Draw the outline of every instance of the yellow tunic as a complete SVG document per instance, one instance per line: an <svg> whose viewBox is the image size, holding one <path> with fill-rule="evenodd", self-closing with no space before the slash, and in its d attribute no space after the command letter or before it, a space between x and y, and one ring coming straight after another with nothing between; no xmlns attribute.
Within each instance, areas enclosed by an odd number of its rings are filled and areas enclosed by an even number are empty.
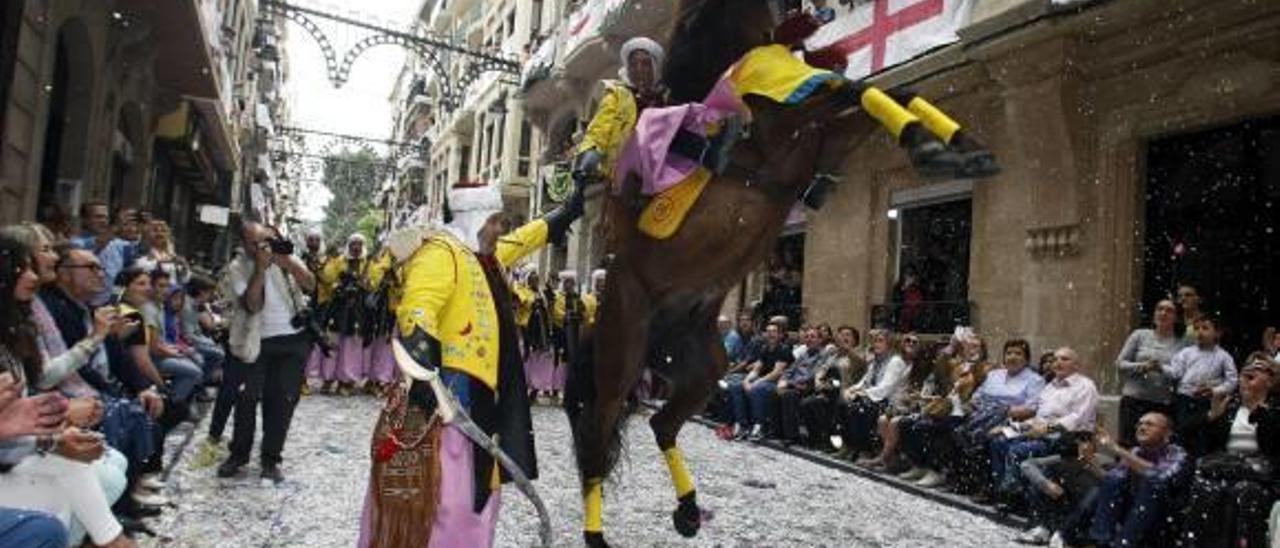
<svg viewBox="0 0 1280 548"><path fill-rule="evenodd" d="M588 293L582 296L582 300L585 308L585 321L587 326L592 326L595 324L596 314L598 307L598 301L596 297L593 293Z"/></svg>
<svg viewBox="0 0 1280 548"><path fill-rule="evenodd" d="M342 256L326 259L317 275L317 299L320 304L328 303L332 298L338 282L345 271L347 267L347 260Z"/></svg>
<svg viewBox="0 0 1280 548"><path fill-rule="evenodd" d="M499 361L499 329L497 312L483 269L476 254L455 238L445 233L436 233L429 237L403 266L403 294L396 311L397 321L401 333L408 334L419 328L440 341L444 367L465 373L484 383L491 389L496 389ZM548 233L548 224L539 218L499 238L495 257L505 269L546 244Z"/></svg>
<svg viewBox="0 0 1280 548"><path fill-rule="evenodd" d="M578 153L593 149L601 152L603 156L600 166L604 176L612 179L614 167L624 144L629 139L636 124L638 116L638 109L633 93L622 83L614 81L605 81L606 91L597 110L587 128L583 139L577 149Z"/></svg>
<svg viewBox="0 0 1280 548"><path fill-rule="evenodd" d="M536 296L536 292L524 284L518 283L513 285L513 293L516 300L516 321L519 326L523 328L528 326L531 317Z"/></svg>

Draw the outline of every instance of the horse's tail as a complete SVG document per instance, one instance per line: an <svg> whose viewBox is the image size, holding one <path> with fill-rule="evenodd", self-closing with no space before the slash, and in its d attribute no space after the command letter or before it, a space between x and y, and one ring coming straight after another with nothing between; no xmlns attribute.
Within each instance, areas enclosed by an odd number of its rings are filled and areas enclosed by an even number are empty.
<svg viewBox="0 0 1280 548"><path fill-rule="evenodd" d="M597 396L596 385L596 365L594 361L594 335L588 331L582 337L567 374L563 403L573 436L574 450L581 478L585 482L588 474L604 478L608 477L625 451L625 432L630 416L635 410L636 404L634 398L627 398L616 422L602 429L606 436L606 440L589 440L590 433L586 429L597 420L594 409ZM603 470L586 472L592 462L603 462Z"/></svg>

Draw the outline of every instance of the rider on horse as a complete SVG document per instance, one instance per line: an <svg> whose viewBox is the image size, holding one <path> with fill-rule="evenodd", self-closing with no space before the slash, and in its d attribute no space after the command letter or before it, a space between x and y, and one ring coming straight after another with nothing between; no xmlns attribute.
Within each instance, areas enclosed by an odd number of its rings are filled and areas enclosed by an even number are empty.
<svg viewBox="0 0 1280 548"><path fill-rule="evenodd" d="M578 146L573 168L573 177L577 180L600 174L611 180L622 148L631 136L641 114L648 109L668 106L668 92L658 79L665 52L655 40L638 36L623 44L620 55L623 68L619 70L619 80L604 81L605 95L587 128L584 138ZM723 172L741 129L734 118L717 135L708 137L699 132L679 130L671 139L668 148L664 150L717 173Z"/></svg>

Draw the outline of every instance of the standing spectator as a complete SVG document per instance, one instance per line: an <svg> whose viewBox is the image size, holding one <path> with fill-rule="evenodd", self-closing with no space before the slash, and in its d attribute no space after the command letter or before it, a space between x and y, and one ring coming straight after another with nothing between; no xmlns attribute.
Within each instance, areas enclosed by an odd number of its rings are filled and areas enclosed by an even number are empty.
<svg viewBox="0 0 1280 548"><path fill-rule="evenodd" d="M1173 389L1163 373L1164 367L1170 365L1173 357L1183 346L1182 339L1175 331L1176 305L1170 300L1161 300L1156 304L1153 319L1154 327L1134 330L1130 335L1116 360L1116 365L1123 383L1120 405L1121 443L1130 448L1137 442L1135 436L1138 419L1149 412L1159 412L1169 417L1173 416Z"/></svg>
<svg viewBox="0 0 1280 548"><path fill-rule="evenodd" d="M1230 355L1218 345L1219 335L1219 321L1212 317L1203 314L1195 322L1196 345L1187 347L1176 353L1168 365L1162 367L1164 374L1177 384L1175 399L1176 420L1180 424L1185 424L1194 416L1201 415L1209 410L1211 397L1216 394L1229 394L1235 391L1238 380L1238 375L1234 361ZM1187 449L1194 457L1205 455L1206 440L1199 436L1184 440Z"/></svg>
<svg viewBox="0 0 1280 548"><path fill-rule="evenodd" d="M765 342L754 362L749 365L749 371L740 383L728 387L735 423L739 429L734 436L740 439L761 439L765 422L768 418L768 399L776 392L777 382L790 364L794 362L794 355L791 347L783 342L783 332L777 324L769 324L765 331Z"/></svg>
<svg viewBox="0 0 1280 548"><path fill-rule="evenodd" d="M1194 344L1197 338L1196 329L1197 322L1204 316L1203 307L1203 300L1196 287L1188 283L1178 285L1176 293L1180 310L1180 317L1186 329L1181 335L1188 345Z"/></svg>
<svg viewBox="0 0 1280 548"><path fill-rule="evenodd" d="M1186 526L1183 539L1188 545L1200 547L1235 547L1258 548L1267 546L1267 517L1277 497L1276 489L1280 460L1280 407L1268 403L1269 393L1275 380L1276 364L1264 355L1256 353L1248 359L1241 374L1237 399L1226 393L1214 393L1209 411L1190 416L1180 429L1184 437L1204 440L1207 455L1198 461L1185 516Z"/></svg>
<svg viewBox="0 0 1280 548"><path fill-rule="evenodd" d="M82 233L70 240L71 245L80 249L85 249L95 253L99 252L111 242L113 236L110 221L109 209L106 203L98 201L87 201L80 206L80 221L82 229Z"/></svg>
<svg viewBox="0 0 1280 548"><path fill-rule="evenodd" d="M873 459L874 431L879 417L906 386L910 368L901 357L892 333L887 330L877 329L869 333L872 356L866 372L859 382L845 389L841 406L843 450L848 458Z"/></svg>
<svg viewBox="0 0 1280 548"><path fill-rule="evenodd" d="M1072 348L1062 347L1055 351L1055 379L1041 391L1034 417L1001 429L990 443L992 478L999 495L1006 497L1017 496L1014 490L1018 483L1017 473L1020 463L1026 459L1049 454L1065 436L1092 432L1095 426L1098 392L1093 381L1079 372L1080 366L1078 354Z"/></svg>
<svg viewBox="0 0 1280 548"><path fill-rule="evenodd" d="M1100 488L1090 537L1100 546L1142 546L1152 539L1152 535L1170 510L1171 498L1187 469L1187 455L1183 447L1170 443L1171 427L1169 416L1159 412L1150 412L1141 417L1135 430L1136 446L1128 451L1104 432L1097 437L1098 450L1118 458L1119 465L1108 473Z"/></svg>
<svg viewBox="0 0 1280 548"><path fill-rule="evenodd" d="M228 264L221 285L224 294L233 297L234 304L229 341L232 357L229 367L240 370L242 382L237 394L231 453L217 471L219 477L233 477L248 463L255 433L258 404L262 402L263 438L260 449L261 477L278 485L285 479L280 469L283 449L294 409L300 396L304 365L311 342L294 321L306 300L302 292L314 287L315 279L301 261L272 242L280 242L279 235L271 228L249 221L242 228L243 255Z"/></svg>

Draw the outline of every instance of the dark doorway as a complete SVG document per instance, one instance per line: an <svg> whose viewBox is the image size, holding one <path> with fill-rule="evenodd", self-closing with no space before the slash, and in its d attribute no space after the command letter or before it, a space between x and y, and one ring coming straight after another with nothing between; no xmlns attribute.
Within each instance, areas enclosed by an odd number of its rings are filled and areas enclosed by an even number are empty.
<svg viewBox="0 0 1280 548"><path fill-rule="evenodd" d="M1227 324L1223 346L1239 359L1259 346L1261 331L1278 320L1271 304L1280 302L1277 237L1276 203L1280 198L1280 117L1270 117L1205 131L1155 140L1149 145L1148 162L1143 310L1148 312L1154 302L1173 293L1180 282L1195 285L1204 300L1205 310L1219 314Z"/></svg>
<svg viewBox="0 0 1280 548"><path fill-rule="evenodd" d="M764 322L775 316L785 316L788 320L790 330L796 330L802 325L805 318L802 300L802 284L803 280L805 235L802 231L778 237L773 253L766 264L766 275L764 291L760 305L756 311L758 323Z"/></svg>
<svg viewBox="0 0 1280 548"><path fill-rule="evenodd" d="M91 46L87 29L79 19L70 19L58 30L52 79L48 86L49 103L37 206L37 220L44 223L57 233L68 233L71 219L79 205L84 185L93 71Z"/></svg>

